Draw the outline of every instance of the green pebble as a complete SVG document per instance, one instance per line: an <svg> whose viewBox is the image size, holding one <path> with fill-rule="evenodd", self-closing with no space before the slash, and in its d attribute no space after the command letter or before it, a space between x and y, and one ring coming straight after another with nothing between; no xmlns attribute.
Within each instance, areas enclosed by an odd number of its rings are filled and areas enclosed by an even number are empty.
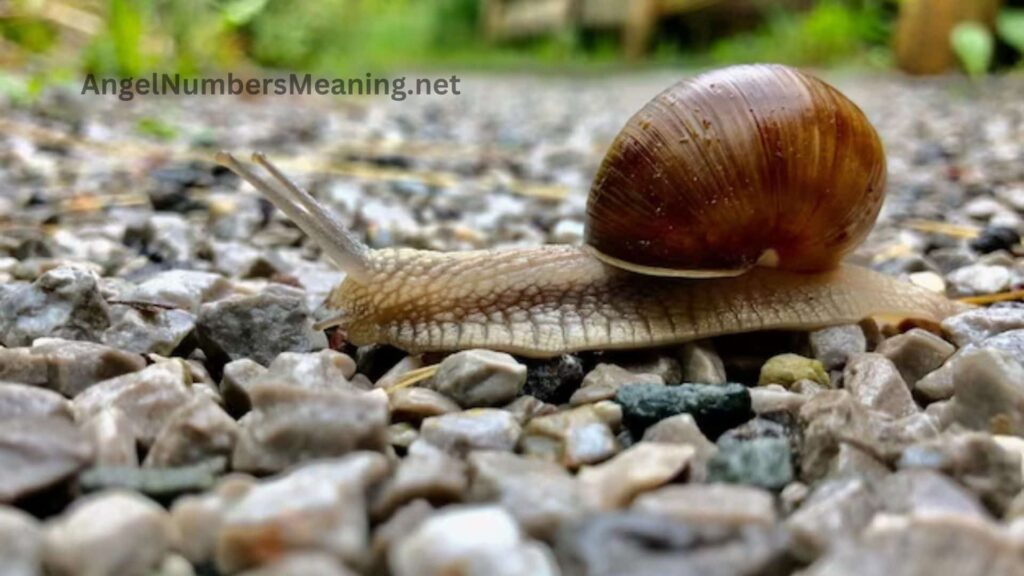
<svg viewBox="0 0 1024 576"><path fill-rule="evenodd" d="M708 437L715 438L725 431L745 422L753 416L749 391L744 385L732 383L723 385L685 384L677 386L667 386L656 384L633 384L621 386L614 399L622 408L624 425L635 438L640 438L646 428L666 418L682 413L691 414L703 433Z"/></svg>
<svg viewBox="0 0 1024 576"><path fill-rule="evenodd" d="M169 502L182 494L202 492L212 489L220 475L224 473L227 463L225 458L217 457L198 464L171 468L147 468L104 466L94 467L82 473L79 478L79 486L86 493L116 488L140 492L160 502Z"/></svg>
<svg viewBox="0 0 1024 576"><path fill-rule="evenodd" d="M823 365L820 361L789 353L775 356L771 358L762 366L759 379L759 385L779 384L788 389L796 382L800 380L811 380L825 387L830 386L830 379Z"/></svg>
<svg viewBox="0 0 1024 576"><path fill-rule="evenodd" d="M770 490L780 490L793 480L792 456L789 441L784 438L760 438L746 441L725 443L707 464L708 482L717 482L750 485Z"/></svg>

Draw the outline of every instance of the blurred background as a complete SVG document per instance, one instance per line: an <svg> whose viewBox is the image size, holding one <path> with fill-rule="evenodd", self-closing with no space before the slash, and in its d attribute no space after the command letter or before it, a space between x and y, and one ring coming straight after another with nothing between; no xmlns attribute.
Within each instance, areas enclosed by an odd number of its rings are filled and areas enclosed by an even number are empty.
<svg viewBox="0 0 1024 576"><path fill-rule="evenodd" d="M276 0L0 0L0 91L27 98L49 83L78 78L84 72L128 76L157 71L199 75L250 67L335 74L441 69L504 71L588 71L645 66L705 66L752 61L773 61L805 66L896 68L915 74L936 74L959 69L974 75L1019 68L1024 47L1024 0L331 0L300 2Z"/></svg>

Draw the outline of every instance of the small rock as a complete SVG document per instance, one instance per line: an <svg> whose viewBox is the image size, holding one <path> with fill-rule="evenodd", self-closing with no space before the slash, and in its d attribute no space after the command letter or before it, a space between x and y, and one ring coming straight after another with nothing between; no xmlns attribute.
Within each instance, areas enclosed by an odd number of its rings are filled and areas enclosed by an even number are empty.
<svg viewBox="0 0 1024 576"><path fill-rule="evenodd" d="M1020 243L1021 239L1019 234L1012 228L997 226L988 226L978 236L969 242L970 247L981 254L987 254L1001 250L1009 250Z"/></svg>
<svg viewBox="0 0 1024 576"><path fill-rule="evenodd" d="M681 349L680 360L683 367L682 381L690 383L711 384L723 384L727 382L726 373L722 359L715 350L713 343L709 340L685 343Z"/></svg>
<svg viewBox="0 0 1024 576"><path fill-rule="evenodd" d="M134 425L121 409L112 406L101 410L86 420L81 426L83 434L90 439L94 449L94 464L98 466L127 467L138 467L139 461L136 438Z"/></svg>
<svg viewBox="0 0 1024 576"><path fill-rule="evenodd" d="M494 406L506 403L514 399L521 390L527 379L527 367L517 362L510 354L486 350L465 350L448 356L441 362L435 375L428 383L429 387L451 398L465 408Z"/></svg>
<svg viewBox="0 0 1024 576"><path fill-rule="evenodd" d="M853 324L829 327L813 331L808 335L813 356L822 363L825 370L833 370L840 369L846 364L848 357L867 352L867 342L863 329L858 325Z"/></svg>
<svg viewBox="0 0 1024 576"><path fill-rule="evenodd" d="M517 522L532 536L545 539L551 537L558 527L583 513L578 486L573 477L561 465L532 458L527 458L506 452L488 451L477 451L470 454L468 458L472 480L470 499L498 503L514 516Z"/></svg>
<svg viewBox="0 0 1024 576"><path fill-rule="evenodd" d="M438 506L461 501L468 487L467 467L464 462L425 442L418 442L412 445L407 456L401 460L395 472L382 486L374 499L371 508L374 518L387 518L397 509L403 505L420 498Z"/></svg>
<svg viewBox="0 0 1024 576"><path fill-rule="evenodd" d="M5 576L38 576L42 574L43 532L37 520L31 516L15 508L0 506L0 572Z"/></svg>
<svg viewBox="0 0 1024 576"><path fill-rule="evenodd" d="M176 309L168 309L134 305L114 304L111 308L111 324L104 332L101 339L104 344L124 351L145 354L151 353L169 356L194 332L196 319L192 313Z"/></svg>
<svg viewBox="0 0 1024 576"><path fill-rule="evenodd" d="M785 520L785 525L792 535L794 553L805 562L810 562L822 555L834 545L853 540L868 526L881 504L865 480L851 477L827 481L819 484L795 512Z"/></svg>
<svg viewBox="0 0 1024 576"><path fill-rule="evenodd" d="M883 355L875 353L865 353L850 358L843 373L844 386L856 400L868 408L898 418L918 412L918 407L914 402L909 389L894 364Z"/></svg>
<svg viewBox="0 0 1024 576"><path fill-rule="evenodd" d="M683 369L679 359L671 355L654 351L645 352L641 351L635 351L622 355L616 363L629 371L638 374L653 374L661 377L666 385L676 385L682 383Z"/></svg>
<svg viewBox="0 0 1024 576"><path fill-rule="evenodd" d="M227 296L232 288L231 283L218 274L191 270L173 269L159 273L140 284L131 294L130 300L180 309L197 315L201 304L213 301Z"/></svg>
<svg viewBox="0 0 1024 576"><path fill-rule="evenodd" d="M407 449L419 438L419 431L408 422L401 422L389 425L387 434L389 445L393 447L399 447Z"/></svg>
<svg viewBox="0 0 1024 576"><path fill-rule="evenodd" d="M829 378L821 361L809 359L795 354L781 354L771 358L762 366L758 384L762 386L770 384L777 384L789 389L796 382L800 380L811 380L825 387L829 386Z"/></svg>
<svg viewBox="0 0 1024 576"><path fill-rule="evenodd" d="M520 443L523 453L546 460L559 462L568 469L575 469L582 465L600 462L614 455L618 448L618 444L610 427L594 405L585 405L573 409L535 417L526 425Z"/></svg>
<svg viewBox="0 0 1024 576"><path fill-rule="evenodd" d="M751 407L755 414L762 415L782 412L789 413L797 413L807 399L805 395L784 389L781 385L771 384L750 389ZM805 379L798 382L811 382ZM794 383L794 388L798 387Z"/></svg>
<svg viewBox="0 0 1024 576"><path fill-rule="evenodd" d="M552 414L558 412L558 407L554 405L546 403L532 396L527 395L523 395L504 407L505 410L512 413L520 424L524 425L534 417Z"/></svg>
<svg viewBox="0 0 1024 576"><path fill-rule="evenodd" d="M892 361L899 371L904 381L909 385L913 386L922 378L940 367L956 351L955 347L939 337L927 331L915 328L907 332L885 340L876 351Z"/></svg>
<svg viewBox="0 0 1024 576"><path fill-rule="evenodd" d="M556 553L567 576L616 576L621 575L650 576L669 575L690 576L724 576L744 574L764 576L780 576L791 573L795 566L788 553L788 536L782 528L751 525L731 529L720 526L704 526L679 522L665 516L630 512L587 517L560 531L557 538Z"/></svg>
<svg viewBox="0 0 1024 576"><path fill-rule="evenodd" d="M968 428L1004 434L1024 435L1024 369L1015 359L1005 352L986 348L966 352L958 358L954 370L954 396L951 411L956 422Z"/></svg>
<svg viewBox="0 0 1024 576"><path fill-rule="evenodd" d="M739 384L715 385L687 384L676 386L664 386L645 384L621 386L614 400L623 407L623 423L635 437L641 437L648 427L668 417L683 413L690 413L707 437L715 438L723 432L747 420L752 416L750 395L746 387Z"/></svg>
<svg viewBox="0 0 1024 576"><path fill-rule="evenodd" d="M197 322L197 332L200 344L209 357L231 360L250 358L263 365L268 365L281 352L307 352L327 347L324 333L312 330L312 319L300 290L274 285L258 294L250 296L237 296L202 305Z"/></svg>
<svg viewBox="0 0 1024 576"><path fill-rule="evenodd" d="M548 360L537 360L528 363L527 380L522 389L522 393L536 398L544 402L554 404L561 404L567 402L575 390L579 388L584 377L585 371L583 363L578 356L567 354Z"/></svg>
<svg viewBox="0 0 1024 576"><path fill-rule="evenodd" d="M459 405L445 395L427 388L412 387L398 389L391 393L389 398L392 420L398 422L412 422L417 424L425 418L460 411Z"/></svg>
<svg viewBox="0 0 1024 576"><path fill-rule="evenodd" d="M755 486L770 490L780 490L793 479L792 455L788 438L755 438L743 441L719 441L719 451L709 460L707 467L707 476L709 481Z"/></svg>
<svg viewBox="0 0 1024 576"><path fill-rule="evenodd" d="M0 422L22 418L51 417L72 419L71 404L62 396L55 392L33 386L4 382L0 382Z"/></svg>
<svg viewBox="0 0 1024 576"><path fill-rule="evenodd" d="M391 570L397 576L443 576L453 574L466 576L556 576L560 572L550 552L544 545L525 538L511 516L498 506L462 506L445 509L428 518L411 533L393 546L389 557Z"/></svg>
<svg viewBox="0 0 1024 576"><path fill-rule="evenodd" d="M385 522L377 526L372 535L371 549L372 557L369 570L370 574L388 574L387 563L387 555L395 543L407 537L434 512L434 508L424 500L417 500L399 509Z"/></svg>
<svg viewBox="0 0 1024 576"><path fill-rule="evenodd" d="M213 490L194 495L184 495L175 499L170 510L170 518L176 538L175 549L195 565L212 565L218 536L226 512L258 482L252 477L236 474L223 477Z"/></svg>
<svg viewBox="0 0 1024 576"><path fill-rule="evenodd" d="M636 374L613 364L599 364L584 377L581 387L573 393L570 399L570 405L577 406L614 398L618 390L622 385L639 383L654 384L664 384L662 377L655 374Z"/></svg>
<svg viewBox="0 0 1024 576"><path fill-rule="evenodd" d="M219 456L230 457L238 432L238 424L212 400L204 396L195 396L178 408L169 416L166 423L157 436L147 455L143 465L147 467L164 468L196 464Z"/></svg>
<svg viewBox="0 0 1024 576"><path fill-rule="evenodd" d="M890 513L915 516L942 515L972 516L982 519L987 518L988 514L978 500L955 482L944 475L931 470L921 469L900 470L882 479L878 491L886 511Z"/></svg>
<svg viewBox="0 0 1024 576"><path fill-rule="evenodd" d="M124 375L95 384L76 396L73 402L73 408L78 422L85 422L103 410L113 407L120 409L133 424L135 436L143 446L150 446L173 412L189 399L190 376L182 361L172 360L154 364L140 371Z"/></svg>
<svg viewBox="0 0 1024 576"><path fill-rule="evenodd" d="M690 484L686 485L670 485L638 496L632 506L634 510L654 515L664 515L679 521L703 526L716 525L733 528L751 525L772 526L776 520L774 497L770 492L758 488L723 484Z"/></svg>
<svg viewBox="0 0 1024 576"><path fill-rule="evenodd" d="M58 337L70 340L99 341L101 334L110 325L110 311L99 289L95 275L81 268L62 266L46 272L30 285L21 286L5 293L0 305L0 343L9 347L26 346L39 337Z"/></svg>
<svg viewBox="0 0 1024 576"><path fill-rule="evenodd" d="M865 532L863 537L838 547L803 572L804 576L859 576L865 574L885 574L916 575L947 574L961 576L1017 576L1021 575L1019 548L1007 535L991 524L970 517L952 516L936 516L877 520Z"/></svg>
<svg viewBox="0 0 1024 576"><path fill-rule="evenodd" d="M353 563L365 557L369 542L365 492L387 474L388 464L383 455L370 452L357 452L340 459L324 460L304 465L288 473L262 482L248 490L224 515L216 549L216 564L222 572L229 573L273 562L294 551L318 549Z"/></svg>
<svg viewBox="0 0 1024 576"><path fill-rule="evenodd" d="M683 475L694 456L695 449L687 445L640 442L604 463L582 468L578 475L581 495L587 506L599 510L611 510L627 506L640 494L666 484Z"/></svg>
<svg viewBox="0 0 1024 576"><path fill-rule="evenodd" d="M358 388L348 381L355 375L356 366L354 360L348 355L329 349L313 353L282 352L272 361L267 370L256 376L251 385L266 383L283 386L294 386L315 389L333 390Z"/></svg>
<svg viewBox="0 0 1024 576"><path fill-rule="evenodd" d="M667 443L688 445L694 448L695 452L691 465L690 479L697 482L705 481L707 463L719 448L707 439L700 430L692 416L684 413L669 417L646 429L642 438L643 442Z"/></svg>
<svg viewBox="0 0 1024 576"><path fill-rule="evenodd" d="M271 563L261 567L239 573L239 576L354 576L354 573L330 554L319 552L295 552L287 555Z"/></svg>
<svg viewBox="0 0 1024 576"><path fill-rule="evenodd" d="M39 338L33 344L31 350L32 354L41 355L46 359L48 374L48 387L68 397L73 397L94 383L141 370L146 366L145 359L139 355L119 350L97 343L69 341L57 338Z"/></svg>
<svg viewBox="0 0 1024 576"><path fill-rule="evenodd" d="M32 354L29 348L19 348L7 349L0 347L0 381L17 383L40 387L49 387L49 366L45 356Z"/></svg>
<svg viewBox="0 0 1024 576"><path fill-rule="evenodd" d="M973 296L998 293L1007 289L1010 285L1013 279L1011 271L1006 267L998 265L974 264L953 270L946 277L950 284L951 296Z"/></svg>
<svg viewBox="0 0 1024 576"><path fill-rule="evenodd" d="M226 407L230 413L236 416L240 416L250 411L252 407L250 391L256 382L267 372L266 368L250 359L244 358L227 363L224 367L222 377L219 387L220 392Z"/></svg>
<svg viewBox="0 0 1024 576"><path fill-rule="evenodd" d="M92 447L75 426L64 418L32 418L28 419L0 419L0 503L12 502L68 479L89 463L92 457Z"/></svg>
<svg viewBox="0 0 1024 576"><path fill-rule="evenodd" d="M1024 329L1024 307L987 307L971 309L945 319L941 324L943 329L951 338L958 348L962 348L972 344L980 344L992 336L1013 330Z"/></svg>
<svg viewBox="0 0 1024 576"><path fill-rule="evenodd" d="M843 442L838 445L838 450L831 462L828 472L827 477L833 479L854 477L870 482L875 482L890 474L891 470L872 455L852 444Z"/></svg>
<svg viewBox="0 0 1024 576"><path fill-rule="evenodd" d="M268 385L258 385L252 391L253 410L239 421L239 433L232 459L233 469L254 472L270 472L279 471L293 464L315 458L340 456L356 450L384 450L387 446L388 411L386 394L379 390L368 392L341 390L330 391Z"/></svg>
<svg viewBox="0 0 1024 576"><path fill-rule="evenodd" d="M452 454L461 456L472 450L498 450L513 451L522 431L520 426L512 414L504 410L489 408L477 408L459 412L426 418L421 425L420 431L422 439Z"/></svg>
<svg viewBox="0 0 1024 576"><path fill-rule="evenodd" d="M139 495L120 491L111 491L93 495L74 503L72 507L46 528L45 562L48 572L56 575L123 576L144 576L159 565L169 547L171 535L170 525L165 511L155 503Z"/></svg>
<svg viewBox="0 0 1024 576"><path fill-rule="evenodd" d="M84 492L95 492L112 489L121 489L144 494L158 501L167 503L184 494L194 493L208 490L213 487L219 475L223 473L226 467L226 459L221 457L208 460L202 463L188 466L160 468L114 467L95 467L85 471L79 476L79 485Z"/></svg>

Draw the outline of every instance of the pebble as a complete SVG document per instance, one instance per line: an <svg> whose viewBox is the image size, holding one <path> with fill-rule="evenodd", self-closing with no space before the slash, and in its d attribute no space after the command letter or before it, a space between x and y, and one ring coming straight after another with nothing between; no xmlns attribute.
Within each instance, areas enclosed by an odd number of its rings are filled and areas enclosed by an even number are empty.
<svg viewBox="0 0 1024 576"><path fill-rule="evenodd" d="M944 332L949 335L956 347L963 348L972 344L977 345L993 336L1013 330L1024 329L1024 307L996 307L975 308L947 318L941 324Z"/></svg>
<svg viewBox="0 0 1024 576"><path fill-rule="evenodd" d="M110 310L99 289L96 274L78 267L62 266L50 270L43 274L31 284L19 287L4 293L0 306L0 343L7 347L27 346L39 337L58 337L70 340L99 341L101 334L110 325Z"/></svg>
<svg viewBox="0 0 1024 576"><path fill-rule="evenodd" d="M33 386L13 383L0 382L0 422L22 418L51 417L72 419L71 404L62 396L55 392Z"/></svg>
<svg viewBox="0 0 1024 576"><path fill-rule="evenodd" d="M490 408L475 408L464 411L426 418L422 423L420 430L421 438L453 455L462 456L473 450L496 450L513 451L519 439L522 429L513 415L505 410Z"/></svg>
<svg viewBox="0 0 1024 576"><path fill-rule="evenodd" d="M560 572L550 552L545 546L524 536L512 516L501 507L491 506L457 506L445 509L431 516L393 546L389 555L389 563L394 576L444 576L455 574L462 576L557 576Z"/></svg>
<svg viewBox="0 0 1024 576"><path fill-rule="evenodd" d="M1002 434L1024 435L1024 368L1009 354L995 349L979 349L966 352L959 357L956 363L953 376L954 390L952 415L956 422L968 428Z"/></svg>
<svg viewBox="0 0 1024 576"><path fill-rule="evenodd" d="M864 478L848 477L829 480L818 485L786 520L784 524L792 536L794 553L805 562L811 562L826 553L832 546L855 540L881 508L881 502Z"/></svg>
<svg viewBox="0 0 1024 576"><path fill-rule="evenodd" d="M113 407L120 409L132 423L135 437L144 446L150 446L173 412L189 399L190 376L183 361L171 360L154 364L142 370L97 383L90 387L74 398L73 407L78 423L85 422L103 410Z"/></svg>
<svg viewBox="0 0 1024 576"><path fill-rule="evenodd" d="M131 301L184 310L192 314L198 314L201 305L228 296L232 289L231 283L218 274L193 270L173 269L158 273L140 284L130 294Z"/></svg>
<svg viewBox="0 0 1024 576"><path fill-rule="evenodd" d="M351 571L330 554L319 552L295 552L287 555L271 563L261 567L239 573L239 576L354 576L355 573Z"/></svg>
<svg viewBox="0 0 1024 576"><path fill-rule="evenodd" d="M170 309L148 306L113 304L111 308L111 324L103 333L101 340L104 344L126 352L145 354L153 353L168 356L178 349L195 330L195 317L192 313L176 309Z"/></svg>
<svg viewBox="0 0 1024 576"><path fill-rule="evenodd" d="M639 495L632 505L632 509L643 513L666 516L682 522L698 525L720 526L733 528L751 525L772 526L776 521L774 497L769 491L754 487L723 484L688 484L667 486Z"/></svg>
<svg viewBox="0 0 1024 576"><path fill-rule="evenodd" d="M399 422L410 422L419 424L424 418L457 412L461 409L459 405L443 394L427 388L410 387L395 390L390 394L389 399L392 421Z"/></svg>
<svg viewBox="0 0 1024 576"><path fill-rule="evenodd" d="M140 355L115 349L104 345L91 342L72 341L55 338L41 338L35 340L30 350L32 354L42 356L45 360L47 371L47 387L69 397L74 397L94 383L143 369L146 365L145 359Z"/></svg>
<svg viewBox="0 0 1024 576"><path fill-rule="evenodd" d="M326 348L327 342L323 333L312 329L312 317L308 311L302 291L279 285L273 285L258 294L247 296L236 296L202 305L196 327L200 344L209 357L230 360L249 358L263 365L269 365L277 355L283 352L306 352Z"/></svg>
<svg viewBox="0 0 1024 576"><path fill-rule="evenodd" d="M695 454L695 448L686 445L640 442L601 464L583 467L578 474L581 496L587 507L598 510L612 510L628 506L636 496L680 478L686 471Z"/></svg>
<svg viewBox="0 0 1024 576"><path fill-rule="evenodd" d="M908 385L913 386L926 375L936 370L952 356L956 350L954 346L939 337L927 331L915 328L903 334L891 337L883 342L876 351L890 360L895 365L903 379Z"/></svg>
<svg viewBox="0 0 1024 576"><path fill-rule="evenodd" d="M869 527L862 538L839 547L804 571L804 576L859 576L865 574L895 574L918 575L947 574L961 576L1021 576L1019 546L997 527L970 517L954 516L936 516L888 519L878 520Z"/></svg>
<svg viewBox="0 0 1024 576"><path fill-rule="evenodd" d="M504 407L504 409L512 413L520 424L524 425L534 417L552 414L558 412L558 407L554 405L544 402L532 396L526 395L522 395L515 400Z"/></svg>
<svg viewBox="0 0 1024 576"><path fill-rule="evenodd" d="M1012 228L997 226L988 226L978 236L969 242L969 246L974 250L982 254L987 254L1002 250L1009 250L1019 243L1021 239L1019 234Z"/></svg>
<svg viewBox="0 0 1024 576"><path fill-rule="evenodd" d="M914 414L919 410L913 399L909 388L894 364L886 357L877 353L864 353L850 358L843 372L843 380L844 388L849 391L856 400L868 408L898 418Z"/></svg>
<svg viewBox="0 0 1024 576"><path fill-rule="evenodd" d="M884 477L878 484L878 491L887 512L894 514L917 516L952 515L974 517L981 519L989 518L989 514L977 498L947 476L932 470L922 469L905 469Z"/></svg>
<svg viewBox="0 0 1024 576"><path fill-rule="evenodd" d="M718 482L747 485L777 491L793 480L793 461L789 440L785 438L755 438L742 441L720 440L718 444L719 449L709 461L707 467L707 477L709 482Z"/></svg>
<svg viewBox="0 0 1024 576"><path fill-rule="evenodd" d="M472 477L469 499L482 502L493 501L504 507L527 533L535 537L547 539L551 538L560 526L584 513L578 484L565 468L555 463L499 451L477 451L470 454L467 460Z"/></svg>
<svg viewBox="0 0 1024 576"><path fill-rule="evenodd" d="M238 424L217 403L205 396L193 396L190 400L172 412L148 452L143 465L147 467L161 468L183 466L199 463L217 457L230 457L238 434Z"/></svg>
<svg viewBox="0 0 1024 576"><path fill-rule="evenodd" d="M399 509L385 522L381 523L374 529L371 540L371 556L369 572L373 574L385 574L389 572L387 565L387 556L389 551L397 541L407 537L434 512L434 508L427 502L423 500L416 500Z"/></svg>
<svg viewBox="0 0 1024 576"><path fill-rule="evenodd" d="M0 419L0 503L9 503L52 486L70 478L89 463L92 457L92 446L73 424L65 418Z"/></svg>
<svg viewBox="0 0 1024 576"><path fill-rule="evenodd" d="M30 348L24 347L8 349L0 347L0 381L17 383L39 387L49 387L49 369L45 356L32 354Z"/></svg>
<svg viewBox="0 0 1024 576"><path fill-rule="evenodd" d="M232 465L235 470L250 472L275 472L308 459L340 456L355 450L384 450L387 446L388 411L386 394L380 390L370 392L312 389L284 386L258 385L251 392L253 410L239 421L239 431L232 458Z"/></svg>
<svg viewBox="0 0 1024 576"><path fill-rule="evenodd" d="M215 554L217 567L221 572L230 573L273 562L294 551L320 550L354 563L365 557L369 543L369 532L366 514L366 492L388 473L388 463L384 456L371 452L357 452L340 459L322 460L305 464L283 475L268 479L248 489L224 514L217 541Z"/></svg>
<svg viewBox="0 0 1024 576"><path fill-rule="evenodd" d="M98 466L129 467L137 467L139 463L136 434L133 423L123 411L116 407L109 407L101 410L80 424L83 434L89 439L94 448L94 456L93 463Z"/></svg>
<svg viewBox="0 0 1024 576"><path fill-rule="evenodd" d="M998 293L1008 289L1013 279L1011 271L1006 267L998 265L972 264L952 271L946 275L950 290L952 296L972 296Z"/></svg>
<svg viewBox="0 0 1024 576"><path fill-rule="evenodd" d="M568 402L570 397L580 386L585 374L584 364L577 355L565 354L553 359L532 361L527 364L528 369L527 380L522 389L522 393L536 398L546 403L557 404Z"/></svg>
<svg viewBox="0 0 1024 576"><path fill-rule="evenodd" d="M622 385L639 383L650 384L664 384L663 378L656 374L636 374L616 365L603 363L598 365L585 376L579 389L572 394L569 401L570 405L575 406L613 399L618 390Z"/></svg>
<svg viewBox="0 0 1024 576"><path fill-rule="evenodd" d="M694 448L695 452L691 464L690 478L694 481L703 481L706 477L707 463L719 448L706 438L697 425L692 415L684 413L668 417L647 428L642 438L643 442L668 443L688 445Z"/></svg>
<svg viewBox="0 0 1024 576"><path fill-rule="evenodd" d="M842 369L849 357L867 352L867 341L863 329L856 324L829 327L809 332L809 341L813 357L821 362L825 370L833 370Z"/></svg>
<svg viewBox="0 0 1024 576"><path fill-rule="evenodd" d="M788 413L797 413L807 399L805 395L791 390L798 389L797 384L811 382L807 380L802 380L794 384L793 388L787 390L780 385L772 384L749 389L752 411L759 415L771 414L783 412Z"/></svg>
<svg viewBox="0 0 1024 576"><path fill-rule="evenodd" d="M248 358L244 358L227 363L224 367L221 380L219 386L219 390L228 412L239 417L250 411L252 407L250 391L254 384L267 372L267 368Z"/></svg>
<svg viewBox="0 0 1024 576"><path fill-rule="evenodd" d="M170 519L175 537L174 548L192 563L198 566L212 566L219 532L226 512L257 483L256 479L245 475L234 474L222 477L213 489L202 494L184 495L174 500L170 510Z"/></svg>
<svg viewBox="0 0 1024 576"><path fill-rule="evenodd" d="M371 511L374 518L382 519L388 517L398 508L416 499L423 499L435 505L441 505L461 501L468 488L467 464L426 442L416 442L411 445L408 453L398 465L393 475L384 482L371 504Z"/></svg>
<svg viewBox="0 0 1024 576"><path fill-rule="evenodd" d="M680 575L723 576L742 574L765 576L782 576L795 567L788 550L789 539L785 531L776 527L748 526L732 529L715 526L706 527L679 522L665 516L630 512L602 514L583 519L559 533L556 542L556 554L567 575L608 576L627 575Z"/></svg>
<svg viewBox="0 0 1024 576"><path fill-rule="evenodd" d="M226 459L221 457L211 459L199 464L178 467L156 468L147 468L111 466L98 466L84 471L79 478L79 486L85 492L96 492L111 489L122 489L141 493L161 502L170 502L184 494L200 492L212 488L216 482L217 477L224 472L227 464Z"/></svg>
<svg viewBox="0 0 1024 576"><path fill-rule="evenodd" d="M713 343L709 340L685 343L680 351L680 362L683 368L682 381L689 383L712 384L723 384L727 383L726 373L723 361L715 350Z"/></svg>
<svg viewBox="0 0 1024 576"><path fill-rule="evenodd" d="M458 352L447 357L440 364L435 375L427 384L430 388L447 396L465 408L497 406L512 401L522 389L527 379L527 367L519 363L509 354L487 350L474 349Z"/></svg>
<svg viewBox="0 0 1024 576"><path fill-rule="evenodd" d="M171 539L171 527L166 513L159 505L140 495L121 491L110 491L92 495L78 501L56 520L47 525L45 537L45 564L49 574L73 576L144 576L159 565L169 548Z"/></svg>
<svg viewBox="0 0 1024 576"><path fill-rule="evenodd" d="M771 384L778 384L788 389L796 382L802 380L811 380L824 387L828 387L830 383L828 374L820 361L807 358L794 354L788 353L774 356L768 359L761 368L758 385L763 386Z"/></svg>
<svg viewBox="0 0 1024 576"><path fill-rule="evenodd" d="M603 461L615 454L619 447L608 421L598 408L597 404L581 406L573 409L535 417L526 425L520 444L522 451L530 456L557 462L570 469L575 469L584 464L591 464Z"/></svg>
<svg viewBox="0 0 1024 576"><path fill-rule="evenodd" d="M7 576L38 576L42 575L43 532L38 521L31 516L15 508L0 505L0 574Z"/></svg>
<svg viewBox="0 0 1024 576"><path fill-rule="evenodd" d="M623 410L623 423L635 437L641 437L648 427L668 417L682 413L690 413L706 436L714 439L723 432L747 420L752 416L750 395L746 387L739 384L716 385L686 384L675 386L663 386L647 384L635 384L621 387L616 395L615 401L621 405Z"/></svg>

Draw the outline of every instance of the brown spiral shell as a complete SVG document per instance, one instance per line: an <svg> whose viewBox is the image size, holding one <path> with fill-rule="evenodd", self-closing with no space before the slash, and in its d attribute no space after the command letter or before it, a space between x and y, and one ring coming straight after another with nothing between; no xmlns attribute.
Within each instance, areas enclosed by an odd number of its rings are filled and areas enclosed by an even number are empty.
<svg viewBox="0 0 1024 576"><path fill-rule="evenodd" d="M736 275L759 263L794 271L820 271L835 267L870 231L883 201L886 171L884 151L877 133L860 109L835 88L808 74L782 65L747 65L724 68L681 81L654 98L629 120L612 144L593 183L587 206L586 243L607 263L655 275L702 276Z"/></svg>

